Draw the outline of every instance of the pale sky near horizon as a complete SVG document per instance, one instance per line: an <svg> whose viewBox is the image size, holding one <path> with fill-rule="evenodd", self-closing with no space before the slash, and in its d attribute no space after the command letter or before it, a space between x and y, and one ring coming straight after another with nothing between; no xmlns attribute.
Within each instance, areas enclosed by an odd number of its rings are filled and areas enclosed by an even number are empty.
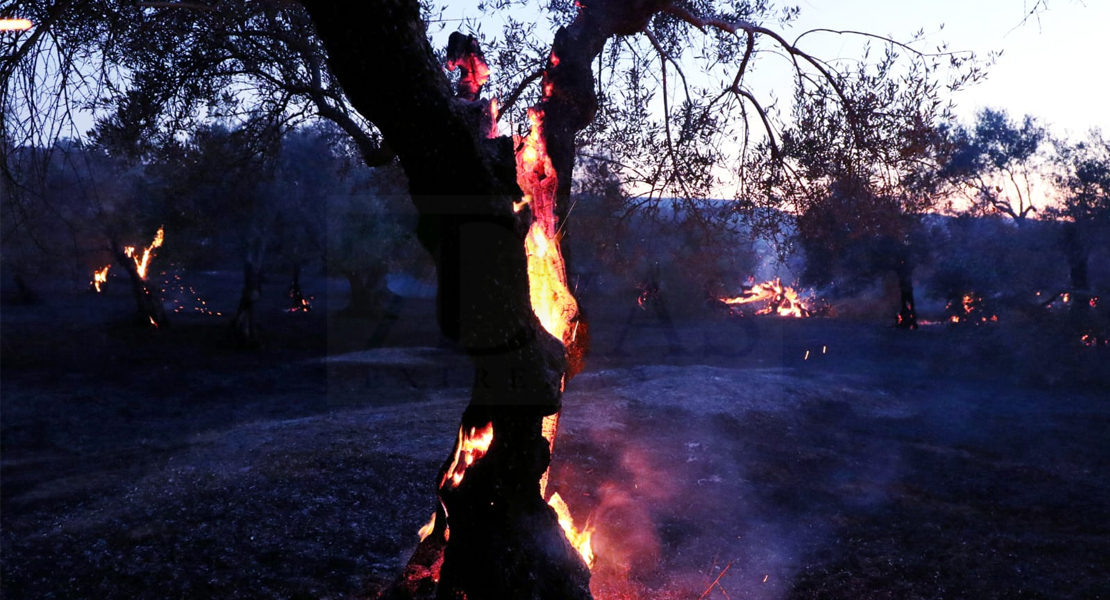
<svg viewBox="0 0 1110 600"><path fill-rule="evenodd" d="M903 41L922 28L926 33L925 42L914 46L928 51L945 42L950 50L969 50L984 58L990 51L1003 51L996 64L989 69L987 79L954 96L960 121L969 122L980 108L1001 108L1017 119L1028 113L1048 125L1054 134L1080 136L1094 126L1110 131L1110 113L1106 108L1110 94L1110 78L1099 73L1110 72L1110 66L1101 63L1110 59L1110 0L1048 0L1048 8L1021 24L1036 0L788 0L779 4L800 6L800 19L781 31L790 42L800 33L813 28L847 29L882 35ZM792 71L784 61L779 69L772 57L764 57L746 79L748 87L765 101L771 94L787 100L792 92ZM813 34L804 38L801 48L825 60L859 58L862 37ZM448 17L481 17L473 0L446 2ZM535 20L535 15L518 15L518 19Z"/></svg>
<svg viewBox="0 0 1110 600"><path fill-rule="evenodd" d="M1080 135L1094 125L1110 131L1110 113L1108 109L1110 57L1110 3L1106 0L1051 0L1048 10L1020 25L1034 0L940 0L911 2L902 0L798 0L802 16L792 29L797 32L816 27L855 29L904 39L918 29L924 29L933 46L946 41L950 50L971 50L982 56L995 49L1004 53L989 71L987 80L955 96L960 119L969 120L980 107L1004 108L1015 118L1029 113L1047 123L1056 134ZM850 56L851 42L827 36L814 46L818 55L829 58L844 50Z"/></svg>
<svg viewBox="0 0 1110 600"><path fill-rule="evenodd" d="M1110 132L1110 79L1103 74L1110 71L1106 62L1110 57L1110 0L1049 0L1049 9L1021 24L1034 0L789 0L783 5L799 4L802 17L783 33L791 41L801 32L813 28L850 29L905 39L920 28L926 30L927 49L947 41L950 50L972 50L983 56L994 49L1004 51L985 81L955 96L959 118L967 123L981 107L1003 108L1016 118L1029 113L1048 125L1055 134L1081 135L1094 125ZM765 101L771 93L780 98L789 98L792 88L790 68L778 68L770 56L765 58L748 77L749 87ZM821 34L805 37L802 48L828 61L840 57L850 60L859 56L859 37ZM450 16L479 17L474 0L448 3ZM80 116L80 132L93 124L88 115Z"/></svg>

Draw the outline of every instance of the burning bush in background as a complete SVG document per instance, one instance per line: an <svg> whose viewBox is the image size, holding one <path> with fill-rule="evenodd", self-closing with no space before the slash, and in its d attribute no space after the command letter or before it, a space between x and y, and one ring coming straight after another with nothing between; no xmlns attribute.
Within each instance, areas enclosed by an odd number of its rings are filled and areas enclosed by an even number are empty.
<svg viewBox="0 0 1110 600"><path fill-rule="evenodd" d="M751 239L739 232L731 221L728 203L708 200L697 207L683 206L672 200L634 198L622 189L606 162L588 159L577 171L579 176L575 184L576 202L568 220L569 233L564 244L568 247L571 287L585 281L585 287L577 290L576 295L587 304L605 304L620 314L636 305L645 290L653 289L675 317L705 316L711 309L709 300L721 297L757 270L758 260ZM591 302L591 296L597 296L598 302Z"/></svg>
<svg viewBox="0 0 1110 600"><path fill-rule="evenodd" d="M962 322L976 321L996 315L1005 320L1009 313L1035 317L1039 303L1037 291L1067 289L1067 276L1064 259L1055 242L1052 224L1027 219L1020 225L998 217L978 217L936 218L929 231L932 260L931 272L925 278L928 296L943 302L945 307L944 319L956 317Z"/></svg>

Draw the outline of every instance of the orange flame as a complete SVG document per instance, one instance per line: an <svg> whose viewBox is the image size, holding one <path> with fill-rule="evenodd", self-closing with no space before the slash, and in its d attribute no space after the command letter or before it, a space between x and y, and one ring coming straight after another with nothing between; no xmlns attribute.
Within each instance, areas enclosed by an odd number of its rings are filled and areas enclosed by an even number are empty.
<svg viewBox="0 0 1110 600"><path fill-rule="evenodd" d="M588 525L582 530L577 529L570 514L569 508L559 494L555 492L547 503L554 509L558 517L559 523L571 545L578 551L586 565L592 569L595 559L591 544L592 528Z"/></svg>
<svg viewBox="0 0 1110 600"><path fill-rule="evenodd" d="M466 433L461 426L452 464L447 471L440 485L441 488L449 482L452 488L457 487L462 482L467 468L486 454L493 439L493 430L492 423L488 423L481 428L471 427Z"/></svg>
<svg viewBox="0 0 1110 600"><path fill-rule="evenodd" d="M418 531L418 535L420 540L422 541L428 537L434 530L436 522L436 513L433 513L431 519L422 527Z"/></svg>
<svg viewBox="0 0 1110 600"><path fill-rule="evenodd" d="M567 285L564 260L559 245L560 237L555 213L557 178L552 162L547 153L543 132L543 111L532 107L527 113L533 128L528 136L520 140L517 156L517 180L523 192L522 201L514 204L514 210L519 211L529 205L532 210L533 222L524 243L527 256L531 305L542 326L553 336L568 345L574 339L570 325L578 312L578 306Z"/></svg>
<svg viewBox="0 0 1110 600"><path fill-rule="evenodd" d="M555 441L557 433L559 417L559 413L543 417L541 428L541 433L549 445L549 452L553 454ZM549 479L550 465L542 475L540 481L540 496L545 498L547 485Z"/></svg>
<svg viewBox="0 0 1110 600"><path fill-rule="evenodd" d="M527 112L531 128L527 136L514 138L517 147L516 160L517 181L523 193L521 201L514 203L513 208L517 213L530 206L533 221L525 239L531 305L534 313L545 330L568 346L576 339L577 326L571 326L578 314L578 306L567 284L565 264L560 247L560 233L555 212L558 181L556 172L547 150L543 127L544 113L543 108L532 107ZM581 555L587 566L592 567L595 558L590 544L591 533L588 529L581 531L576 528L565 501L556 493L547 501L557 514L559 522L569 542ZM544 418L542 425L542 434L549 444L549 450L553 451L559 417L557 413ZM542 87L543 99L549 98L553 90L545 75ZM546 494L549 473L545 471L540 482L541 497ZM551 54L552 67L558 64L558 57Z"/></svg>
<svg viewBox="0 0 1110 600"><path fill-rule="evenodd" d="M33 25L32 21L25 19L0 19L0 31L24 31L30 29Z"/></svg>
<svg viewBox="0 0 1110 600"><path fill-rule="evenodd" d="M449 59L447 63L447 69L453 71L458 68L462 68L462 76L459 86L469 100L476 100L481 88L490 79L490 70L481 53L469 51L456 59Z"/></svg>
<svg viewBox="0 0 1110 600"><path fill-rule="evenodd" d="M767 302L766 306L758 310L755 314L761 315L774 313L781 317L803 318L809 316L810 312L802 302L797 292L791 287L782 285L779 277L757 285L738 297L719 299L724 303L731 306L759 302Z"/></svg>
<svg viewBox="0 0 1110 600"><path fill-rule="evenodd" d="M164 227L160 227L156 234L154 239L150 245L143 250L141 257L136 256L136 252L135 247L129 246L124 249L125 255L132 258L135 263L138 274L140 278L145 280L150 259L153 258L154 250L162 246L164 239Z"/></svg>
<svg viewBox="0 0 1110 600"><path fill-rule="evenodd" d="M497 138L499 134L498 125L500 107L498 98L492 98L489 106L490 120L490 128L487 134L487 138L492 139Z"/></svg>
<svg viewBox="0 0 1110 600"><path fill-rule="evenodd" d="M96 292L98 293L102 292L101 285L106 282L106 277L111 265L107 264L101 269L94 272L92 283Z"/></svg>

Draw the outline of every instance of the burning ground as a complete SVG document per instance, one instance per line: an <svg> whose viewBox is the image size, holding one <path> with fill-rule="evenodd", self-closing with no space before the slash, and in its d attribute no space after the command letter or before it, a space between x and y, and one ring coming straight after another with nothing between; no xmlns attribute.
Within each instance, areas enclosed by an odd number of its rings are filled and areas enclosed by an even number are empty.
<svg viewBox="0 0 1110 600"><path fill-rule="evenodd" d="M1105 477L1109 410L1100 391L1032 388L940 369L930 357L957 352L966 341L941 328L906 335L886 327L821 319L712 318L676 322L680 353L654 324L633 330L620 352L613 352L624 317L594 316L592 359L568 389L550 485L569 503L578 525L593 530L596 598L1097 598L1102 594L1110 547L1110 486ZM111 303L110 295L64 295L42 307L5 307L3 337L3 596L78 598L371 598L397 574L433 508L436 471L452 447L470 381L465 361L441 348L426 317L431 306L409 303L382 348L365 348L376 321L328 317L326 297L309 314L285 314L285 299L273 295L269 349L248 355L215 345L213 331L225 323L184 315L166 332L103 325L85 302ZM120 296L118 313L128 314L127 297Z"/></svg>

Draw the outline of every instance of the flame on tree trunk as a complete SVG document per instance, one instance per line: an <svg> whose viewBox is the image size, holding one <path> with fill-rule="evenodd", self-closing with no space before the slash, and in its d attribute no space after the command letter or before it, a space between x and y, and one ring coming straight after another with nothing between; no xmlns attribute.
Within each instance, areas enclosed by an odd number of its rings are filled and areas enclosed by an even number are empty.
<svg viewBox="0 0 1110 600"><path fill-rule="evenodd" d="M122 246L114 236L110 240L110 247L115 260L128 275L136 303L135 321L137 325L158 328L169 326L160 295L146 281L151 258L154 256L154 250L161 246L164 236L164 228L159 228L154 240L140 255L133 246Z"/></svg>
<svg viewBox="0 0 1110 600"><path fill-rule="evenodd" d="M1090 297L1088 269L1090 250L1085 241L1079 226L1073 222L1065 222L1062 227L1062 246L1068 264L1070 284L1074 300L1071 304L1073 313L1084 313L1090 305Z"/></svg>
<svg viewBox="0 0 1110 600"><path fill-rule="evenodd" d="M895 321L899 328L914 330L918 327L916 316L914 293L912 278L914 268L908 259L902 259L895 270L898 281L900 298L900 310Z"/></svg>
<svg viewBox="0 0 1110 600"><path fill-rule="evenodd" d="M437 316L442 332L466 350L475 367L474 385L452 454L439 473L437 513L401 578L383 596L394 598L428 597L477 600L526 599L589 599L589 570L562 530L555 510L541 497L541 483L550 461L555 422L565 381L581 366L585 327L572 321L546 329L544 309L534 310L529 266L556 260L558 222L569 194L576 133L592 120L597 104L590 65L610 36L640 31L663 2L593 3L581 8L572 22L557 32L543 82L544 98L533 110L540 123L528 137L543 146L542 177L518 173L518 151L509 137L492 137L491 106L470 90L470 82L481 80L482 71L473 61L475 44L460 38L450 61L465 69L461 92L453 95L425 35L417 2L408 0L350 3L304 0L328 53L329 64L355 108L377 126L402 163L419 217L417 236L437 264ZM541 295L564 307L565 271L558 264ZM549 190L541 197L517 177ZM458 460L469 461L457 477Z"/></svg>
<svg viewBox="0 0 1110 600"><path fill-rule="evenodd" d="M311 309L311 303L309 298L305 296L300 283L301 265L296 263L292 268L291 283L287 295L290 299L290 303L289 312L309 312Z"/></svg>

